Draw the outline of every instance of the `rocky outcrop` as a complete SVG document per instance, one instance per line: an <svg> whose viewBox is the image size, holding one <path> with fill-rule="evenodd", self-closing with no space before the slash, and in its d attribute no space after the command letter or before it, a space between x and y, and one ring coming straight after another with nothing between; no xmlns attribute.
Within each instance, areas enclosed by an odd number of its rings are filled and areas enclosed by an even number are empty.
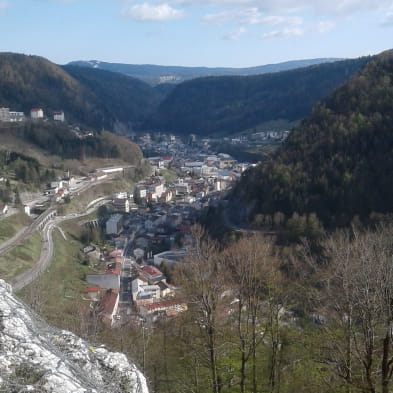
<svg viewBox="0 0 393 393"><path fill-rule="evenodd" d="M148 393L145 377L141 373L134 364L130 363L124 354L111 352L103 347L95 347L70 332L52 328L43 321L12 295L12 288L0 279L0 391L11 392L22 392L91 393L118 393L122 392L139 393Z"/></svg>

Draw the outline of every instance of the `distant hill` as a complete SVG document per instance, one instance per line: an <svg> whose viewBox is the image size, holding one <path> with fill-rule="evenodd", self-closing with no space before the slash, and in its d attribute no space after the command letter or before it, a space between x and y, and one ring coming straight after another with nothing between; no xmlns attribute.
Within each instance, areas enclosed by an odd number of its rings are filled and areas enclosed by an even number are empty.
<svg viewBox="0 0 393 393"><path fill-rule="evenodd" d="M106 128L112 130L121 126L130 128L138 125L156 108L162 94L140 80L115 73L99 70L71 67L62 68L41 57L9 53L0 53L0 106L9 107L13 110L22 111L28 114L32 107L42 107L48 116L55 110L65 110L66 118L71 122L98 129Z"/></svg>
<svg viewBox="0 0 393 393"><path fill-rule="evenodd" d="M347 225L355 215L366 220L373 212L384 213L393 212L393 153L393 51L387 51L375 57L370 61L342 87L338 89L314 108L311 114L290 135L276 156L246 173L232 194L232 201L239 200L242 206L253 206L252 217L259 213L263 215L283 212L288 218L295 212L302 214L315 212L326 225L331 226Z"/></svg>
<svg viewBox="0 0 393 393"><path fill-rule="evenodd" d="M105 129L126 135L131 131L153 131L172 132L180 135L192 133L203 135L217 134L226 135L247 130L257 129L262 125L271 121L296 122L308 114L313 105L346 80L366 62L367 58L319 64L293 70L250 76L229 76L198 78L178 84L163 83L153 87L135 78L118 73L95 68L80 67L72 65L60 67L41 57L7 53L0 53L0 107L4 106L28 114L32 107L42 107L49 118L52 111L61 109L65 111L66 118L70 123L97 130ZM299 66L305 62L294 62Z"/></svg>
<svg viewBox="0 0 393 393"><path fill-rule="evenodd" d="M70 170L74 174L86 174L96 168L120 165L132 165L137 168L135 172L138 176L144 169L141 150L138 146L125 138L105 131L98 134L84 137L79 137L65 125L61 123L46 122L10 124L0 122L0 176L12 180L12 189L18 188L22 190L26 189L35 190L42 189L43 185L53 180L66 169ZM9 202L11 198L11 188L3 181L0 185L0 201Z"/></svg>
<svg viewBox="0 0 393 393"><path fill-rule="evenodd" d="M232 76L199 78L184 82L176 86L160 104L156 113L145 126L161 131L183 134L193 133L202 135L219 134L225 135L257 127L266 122L277 120L297 121L306 116L317 101L325 97L333 90L343 83L366 62L369 58L360 58L316 65L295 70L252 76Z"/></svg>
<svg viewBox="0 0 393 393"><path fill-rule="evenodd" d="M125 74L142 80L153 85L164 83L179 83L186 80L200 77L213 76L244 75L253 75L283 71L312 65L340 60L335 58L321 58L317 59L313 59L289 61L275 64L271 64L253 67L241 68L219 67L212 68L206 67L194 67L168 66L145 64L140 65L132 64L112 63L95 60L87 61L73 61L67 65L71 65L104 70Z"/></svg>
<svg viewBox="0 0 393 393"><path fill-rule="evenodd" d="M74 66L64 66L63 69L83 86L89 89L102 104L111 115L117 120L116 127L119 127L119 122L131 129L140 127L141 122L156 109L164 94L145 83L135 78L112 72L96 69L91 69Z"/></svg>
<svg viewBox="0 0 393 393"><path fill-rule="evenodd" d="M67 118L71 121L102 128L102 116L106 118L108 123L113 123L116 119L101 103L94 94L58 66L41 57L7 53L0 53L0 106L9 107L13 110L22 111L29 115L31 107L42 107L48 115L52 111L61 109L65 111Z"/></svg>

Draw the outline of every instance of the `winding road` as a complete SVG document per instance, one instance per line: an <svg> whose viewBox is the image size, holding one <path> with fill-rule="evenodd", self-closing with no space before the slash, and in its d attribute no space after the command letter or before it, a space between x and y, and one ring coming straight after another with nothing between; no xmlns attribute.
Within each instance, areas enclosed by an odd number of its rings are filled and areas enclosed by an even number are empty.
<svg viewBox="0 0 393 393"><path fill-rule="evenodd" d="M86 216L90 214L100 206L104 204L108 203L108 199L101 199L82 214L72 214L65 216L58 216L51 219L44 226L42 233L42 245L40 257L36 264L31 268L12 279L10 283L12 286L14 291L18 291L36 279L40 274L44 272L51 262L54 252L54 246L52 237L53 231L61 222ZM2 248L9 250L13 247L21 242L20 238L24 239L36 230L43 221L41 220L32 227L32 225L20 231L22 232L16 240L16 235L7 242L11 243L4 247L1 245Z"/></svg>
<svg viewBox="0 0 393 393"><path fill-rule="evenodd" d="M4 255L19 244L20 244L27 238L35 232L44 222L50 218L50 216L54 214L56 210L55 208L50 208L43 213L34 220L29 226L25 227L20 230L11 238L0 244L0 256Z"/></svg>

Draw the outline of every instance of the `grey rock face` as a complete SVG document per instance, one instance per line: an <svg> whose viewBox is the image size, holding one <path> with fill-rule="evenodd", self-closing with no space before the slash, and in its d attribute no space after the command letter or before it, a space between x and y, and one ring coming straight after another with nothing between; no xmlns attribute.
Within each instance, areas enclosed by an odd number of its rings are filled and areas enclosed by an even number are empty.
<svg viewBox="0 0 393 393"><path fill-rule="evenodd" d="M15 392L93 393L118 393L122 392L139 393L148 393L145 377L134 364L130 363L124 354L111 352L102 347L94 347L69 331L63 331L50 327L12 295L12 288L0 279L0 392Z"/></svg>

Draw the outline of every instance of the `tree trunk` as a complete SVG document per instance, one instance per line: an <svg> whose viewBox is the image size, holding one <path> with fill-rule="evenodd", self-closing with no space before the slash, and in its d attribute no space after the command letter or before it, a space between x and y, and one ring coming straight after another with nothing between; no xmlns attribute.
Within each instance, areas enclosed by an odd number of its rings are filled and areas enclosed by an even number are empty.
<svg viewBox="0 0 393 393"><path fill-rule="evenodd" d="M214 327L211 325L208 329L209 341L209 349L210 361L212 380L212 392L215 393L220 393L221 388L218 375L217 367L216 352L215 331Z"/></svg>
<svg viewBox="0 0 393 393"><path fill-rule="evenodd" d="M383 341L383 354L381 368L382 374L381 372L382 382L381 380L382 388L382 393L389 393L390 370L389 361L389 355L391 342L390 335L390 325Z"/></svg>

